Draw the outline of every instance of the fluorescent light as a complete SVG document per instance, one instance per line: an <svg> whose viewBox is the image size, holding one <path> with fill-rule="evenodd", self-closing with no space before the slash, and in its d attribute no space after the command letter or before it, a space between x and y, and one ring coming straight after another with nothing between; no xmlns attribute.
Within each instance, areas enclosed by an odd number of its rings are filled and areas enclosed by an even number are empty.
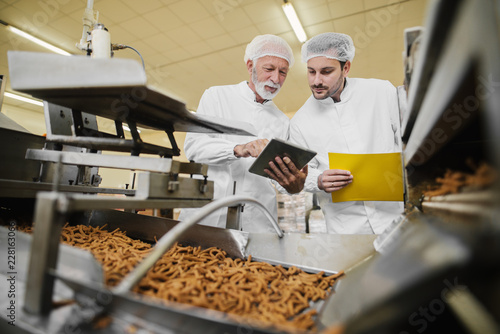
<svg viewBox="0 0 500 334"><path fill-rule="evenodd" d="M298 39L301 43L304 43L307 39L306 33L305 32L292 4L286 1L285 2L282 6L284 12Z"/></svg>
<svg viewBox="0 0 500 334"><path fill-rule="evenodd" d="M131 132L130 128L126 125L123 124L122 127L123 125L123 129L129 132ZM141 130L137 129L137 132L140 133L141 133Z"/></svg>
<svg viewBox="0 0 500 334"><path fill-rule="evenodd" d="M72 55L70 53L66 51L52 45L33 36L25 32L14 27L9 25L8 28L14 33L33 42L50 50L59 54L68 56Z"/></svg>
<svg viewBox="0 0 500 334"><path fill-rule="evenodd" d="M42 101L29 98L21 96L21 95L14 94L9 92L5 92L4 95L7 97L18 100L24 102L29 103L40 106L43 106L43 102Z"/></svg>

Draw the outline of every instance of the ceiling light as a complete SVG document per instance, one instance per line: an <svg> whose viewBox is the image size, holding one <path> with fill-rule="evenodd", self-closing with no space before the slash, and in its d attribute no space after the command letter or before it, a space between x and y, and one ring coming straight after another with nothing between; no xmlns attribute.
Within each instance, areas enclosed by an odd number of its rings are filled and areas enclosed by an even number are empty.
<svg viewBox="0 0 500 334"><path fill-rule="evenodd" d="M42 101L29 98L19 95L8 92L5 92L5 96L10 98L18 100L24 102L29 103L40 106L43 106L43 102Z"/></svg>
<svg viewBox="0 0 500 334"><path fill-rule="evenodd" d="M282 6L284 12L297 37L300 42L303 43L307 40L307 37L305 32L300 21L292 4L286 0L285 0L283 5Z"/></svg>
<svg viewBox="0 0 500 334"><path fill-rule="evenodd" d="M124 130L127 130L125 131L131 132L130 128L126 125L123 124L122 126ZM137 132L140 133L141 133L141 130L137 129Z"/></svg>
<svg viewBox="0 0 500 334"><path fill-rule="evenodd" d="M14 33L35 43L48 49L59 54L68 56L72 55L70 53L39 39L21 30L9 25L8 29Z"/></svg>

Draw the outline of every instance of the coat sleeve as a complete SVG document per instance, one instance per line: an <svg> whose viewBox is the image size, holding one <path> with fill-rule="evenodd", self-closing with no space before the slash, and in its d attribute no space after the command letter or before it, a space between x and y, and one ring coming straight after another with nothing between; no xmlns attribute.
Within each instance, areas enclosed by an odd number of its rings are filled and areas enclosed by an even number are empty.
<svg viewBox="0 0 500 334"><path fill-rule="evenodd" d="M317 192L322 191L318 187L317 182L318 176L323 172L318 169L319 164L315 156L308 164L308 174L305 181L304 190L308 192ZM304 138L300 129L291 122L290 125L290 141L300 146L304 147L308 147L307 143Z"/></svg>
<svg viewBox="0 0 500 334"><path fill-rule="evenodd" d="M187 133L184 145L184 148L186 156L190 161L212 165L222 165L234 162L238 159L234 154L233 149L236 144L226 139L225 135L215 134L191 133ZM209 89L202 96L197 113L215 117L222 117L221 105L213 91Z"/></svg>
<svg viewBox="0 0 500 334"><path fill-rule="evenodd" d="M389 110L389 114L392 130L394 134L394 151L399 153L402 149L401 127L400 112L400 108L398 98L398 92L396 88L389 82L388 83L389 87L387 91L387 95Z"/></svg>

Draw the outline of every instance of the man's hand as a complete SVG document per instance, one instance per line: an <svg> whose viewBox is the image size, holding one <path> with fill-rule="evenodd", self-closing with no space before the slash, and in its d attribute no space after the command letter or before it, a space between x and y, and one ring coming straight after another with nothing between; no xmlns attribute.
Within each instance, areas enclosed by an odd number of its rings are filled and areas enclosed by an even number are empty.
<svg viewBox="0 0 500 334"><path fill-rule="evenodd" d="M299 171L293 162L287 156L282 159L279 157L275 157L275 162L271 161L269 163L270 169L265 169L265 171L270 177L278 182L282 186L286 189L288 193L292 194L299 193L304 187L305 180L307 176L308 172L308 167L307 165Z"/></svg>
<svg viewBox="0 0 500 334"><path fill-rule="evenodd" d="M326 170L318 176L318 186L320 190L324 190L325 192L330 193L341 189L353 182L353 177L349 171L345 170L333 169L329 169L331 170Z"/></svg>
<svg viewBox="0 0 500 334"><path fill-rule="evenodd" d="M258 139L245 144L236 145L233 150L235 156L239 158L244 157L257 157L262 151L268 143L270 141L267 139Z"/></svg>

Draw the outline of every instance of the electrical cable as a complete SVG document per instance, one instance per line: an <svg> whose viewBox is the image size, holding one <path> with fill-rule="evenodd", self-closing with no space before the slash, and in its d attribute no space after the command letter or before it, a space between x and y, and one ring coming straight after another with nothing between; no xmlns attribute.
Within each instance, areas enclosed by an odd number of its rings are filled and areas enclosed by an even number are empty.
<svg viewBox="0 0 500 334"><path fill-rule="evenodd" d="M136 52L139 56L141 60L143 68L145 71L145 66L144 61L142 56L138 50L130 46L121 44L112 44L112 50L118 50L127 49L125 48L131 49Z"/></svg>

